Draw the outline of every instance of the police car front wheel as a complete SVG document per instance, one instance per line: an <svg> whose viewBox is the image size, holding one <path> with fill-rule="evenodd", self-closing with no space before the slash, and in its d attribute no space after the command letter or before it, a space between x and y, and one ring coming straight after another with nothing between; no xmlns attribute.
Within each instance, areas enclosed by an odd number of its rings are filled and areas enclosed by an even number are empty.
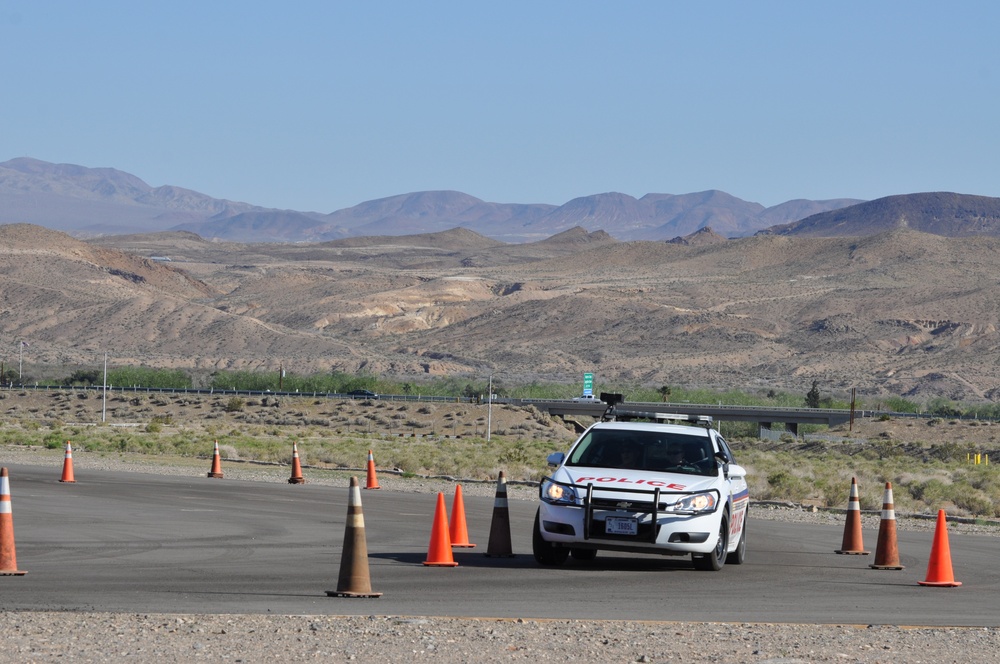
<svg viewBox="0 0 1000 664"><path fill-rule="evenodd" d="M535 559L539 564L549 566L561 565L565 563L570 553L569 548L558 547L542 539L539 512L536 512L533 531L532 543L533 555Z"/></svg>
<svg viewBox="0 0 1000 664"><path fill-rule="evenodd" d="M705 554L693 554L692 561L696 569L704 571L720 571L726 562L726 551L728 547L728 518L724 515L720 522L720 530L718 540L712 552Z"/></svg>

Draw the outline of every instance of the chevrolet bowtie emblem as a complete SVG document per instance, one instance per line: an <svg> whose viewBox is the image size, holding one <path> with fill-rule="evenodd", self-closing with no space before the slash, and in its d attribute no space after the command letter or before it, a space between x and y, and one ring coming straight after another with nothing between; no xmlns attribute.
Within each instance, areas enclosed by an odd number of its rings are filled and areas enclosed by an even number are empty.
<svg viewBox="0 0 1000 664"><path fill-rule="evenodd" d="M623 501L616 503L616 507L620 509L624 509L628 508L632 506L632 503L624 501Z"/></svg>

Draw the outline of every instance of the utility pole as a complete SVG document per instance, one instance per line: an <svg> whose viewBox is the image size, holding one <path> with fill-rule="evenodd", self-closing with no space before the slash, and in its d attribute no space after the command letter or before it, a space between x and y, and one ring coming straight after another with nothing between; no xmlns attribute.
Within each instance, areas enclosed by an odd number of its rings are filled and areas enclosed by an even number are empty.
<svg viewBox="0 0 1000 664"><path fill-rule="evenodd" d="M492 387L492 373L489 377L488 398L488 414L487 433L486 438L488 443L490 441L491 433L491 422L492 402L493 398Z"/></svg>
<svg viewBox="0 0 1000 664"><path fill-rule="evenodd" d="M107 352L105 352L104 361L104 373L103 386L102 409L102 423L106 422L106 411L107 389Z"/></svg>

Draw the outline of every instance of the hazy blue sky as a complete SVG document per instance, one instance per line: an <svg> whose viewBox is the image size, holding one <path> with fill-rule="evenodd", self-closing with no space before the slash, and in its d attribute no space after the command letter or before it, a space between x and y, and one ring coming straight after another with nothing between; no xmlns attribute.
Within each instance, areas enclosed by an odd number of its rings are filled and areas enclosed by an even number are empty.
<svg viewBox="0 0 1000 664"><path fill-rule="evenodd" d="M872 198L924 190L1000 196L1000 3L993 1L581 2L397 2L271 1L0 0L0 161L20 156L128 171L154 186L169 184L269 207L328 212L376 198L422 190L452 189L494 202L561 204L577 196L616 191L639 197L648 192L681 194L715 188L769 206L791 199Z"/></svg>

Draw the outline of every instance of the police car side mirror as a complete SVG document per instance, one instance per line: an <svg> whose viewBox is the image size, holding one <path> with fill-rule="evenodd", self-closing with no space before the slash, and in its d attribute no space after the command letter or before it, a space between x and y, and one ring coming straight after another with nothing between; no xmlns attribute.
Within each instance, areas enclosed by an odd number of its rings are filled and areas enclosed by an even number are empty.
<svg viewBox="0 0 1000 664"><path fill-rule="evenodd" d="M547 457L548 466L553 467L557 467L563 463L565 456L563 452L554 452Z"/></svg>
<svg viewBox="0 0 1000 664"><path fill-rule="evenodd" d="M727 480L729 477L729 458L725 453L720 451L715 453L714 457L720 461L724 476Z"/></svg>

